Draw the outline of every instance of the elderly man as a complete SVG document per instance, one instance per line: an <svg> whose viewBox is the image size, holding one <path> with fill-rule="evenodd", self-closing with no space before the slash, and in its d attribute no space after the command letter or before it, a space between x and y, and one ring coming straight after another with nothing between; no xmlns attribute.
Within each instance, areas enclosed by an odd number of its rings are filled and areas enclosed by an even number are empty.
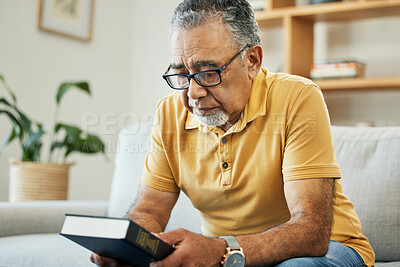
<svg viewBox="0 0 400 267"><path fill-rule="evenodd" d="M171 88L178 90L158 103L156 121L152 136L153 149L148 155L142 177L143 181L136 203L127 217L153 232L177 249L161 262L153 262L154 266L250 266L370 266L374 264L374 254L368 240L361 232L361 225L352 205L343 193L339 178L341 174L334 153L327 110L320 90L312 81L292 75L272 73L261 67L262 59L259 30L250 6L245 0L185 0L175 10L171 23L171 43L172 61L163 77ZM182 229L162 233L181 190L188 196L201 215L203 236ZM115 261L93 254L92 261L103 266L117 265Z"/></svg>

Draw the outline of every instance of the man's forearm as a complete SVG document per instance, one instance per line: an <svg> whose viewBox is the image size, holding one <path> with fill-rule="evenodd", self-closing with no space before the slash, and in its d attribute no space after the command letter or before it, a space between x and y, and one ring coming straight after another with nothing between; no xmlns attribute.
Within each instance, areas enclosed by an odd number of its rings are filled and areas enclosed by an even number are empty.
<svg viewBox="0 0 400 267"><path fill-rule="evenodd" d="M308 256L322 256L327 254L333 221L333 209L335 188L333 179L329 178L325 179L314 179L285 183L285 194L291 215L291 219L287 222L283 224L267 230L260 234L244 236L238 236L237 238L245 253L247 265L253 266L278 263L290 258ZM319 188L310 194L308 188Z"/></svg>
<svg viewBox="0 0 400 267"><path fill-rule="evenodd" d="M175 204L179 196L179 192L173 193L159 191L142 184L140 188L138 196L130 211L127 214L126 218L131 220L135 222L146 229L151 232L158 233L163 232L169 220L171 211Z"/></svg>
<svg viewBox="0 0 400 267"><path fill-rule="evenodd" d="M290 221L286 223L270 229L260 234L241 236L237 236L237 240L243 249L246 257L246 265L253 266L264 265L267 263L272 265L287 259L295 257L308 256L322 256L326 254L328 247L330 234L327 234L325 229L320 231L318 225L311 221L302 220L301 222L294 222Z"/></svg>
<svg viewBox="0 0 400 267"><path fill-rule="evenodd" d="M152 215L148 213L143 212L139 212L132 210L126 217L126 218L131 220L143 227L147 230L151 232L158 233L163 231L165 227L161 225L159 221Z"/></svg>

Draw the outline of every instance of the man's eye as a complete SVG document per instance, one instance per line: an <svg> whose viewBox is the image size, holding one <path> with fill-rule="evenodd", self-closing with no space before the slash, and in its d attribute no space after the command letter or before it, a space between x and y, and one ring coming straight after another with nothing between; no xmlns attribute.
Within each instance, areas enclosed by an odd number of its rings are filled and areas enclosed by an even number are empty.
<svg viewBox="0 0 400 267"><path fill-rule="evenodd" d="M188 72L184 70L183 71L179 70L174 70L174 71L170 73L172 74L188 74Z"/></svg>
<svg viewBox="0 0 400 267"><path fill-rule="evenodd" d="M185 68L177 67L179 68L171 68L169 73L167 74L187 74L190 72Z"/></svg>

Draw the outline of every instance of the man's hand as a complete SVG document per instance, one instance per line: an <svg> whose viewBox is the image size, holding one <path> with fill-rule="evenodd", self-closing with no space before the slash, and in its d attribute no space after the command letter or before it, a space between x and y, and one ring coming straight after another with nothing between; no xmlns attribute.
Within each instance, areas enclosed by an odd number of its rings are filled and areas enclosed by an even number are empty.
<svg viewBox="0 0 400 267"><path fill-rule="evenodd" d="M117 261L113 259L105 257L99 256L98 254L92 253L90 257L91 262L92 262L97 265L103 267L134 267L132 266L120 265L119 266Z"/></svg>
<svg viewBox="0 0 400 267"><path fill-rule="evenodd" d="M135 204L128 214L126 218L131 220L140 225L151 232L158 232L163 231L169 219L171 211L175 204L179 196L179 193L162 192L152 188L142 183L140 187L139 193ZM109 258L100 256L94 253L93 252L89 259L94 263L102 267L115 266L119 266L116 260Z"/></svg>
<svg viewBox="0 0 400 267"><path fill-rule="evenodd" d="M169 267L180 266L184 267L189 266L220 266L220 262L226 250L226 242L222 239L211 239L195 233L182 229L177 229L168 232L156 234L158 237L168 244L175 246L175 251L162 261L155 262L150 265L152 267L167 266Z"/></svg>

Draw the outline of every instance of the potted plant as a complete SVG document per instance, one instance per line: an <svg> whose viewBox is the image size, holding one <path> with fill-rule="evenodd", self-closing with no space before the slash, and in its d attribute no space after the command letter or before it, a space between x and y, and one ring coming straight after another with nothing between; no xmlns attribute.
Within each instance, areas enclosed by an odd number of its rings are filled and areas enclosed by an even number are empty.
<svg viewBox="0 0 400 267"><path fill-rule="evenodd" d="M78 90L89 95L91 94L90 88L88 83L84 81L74 82L65 82L60 85L56 94L56 107L53 125L51 132L48 136L49 137L50 147L48 154L48 158L45 162L41 158L43 140L47 133L44 129L42 123L31 118L18 106L17 99L14 93L6 81L3 75L0 74L0 82L6 93L4 97L0 95L0 114L8 118L11 124L11 128L9 133L0 144L0 154L12 141L17 140L21 149L22 155L20 161L14 160L10 160L10 201L47 200L64 200L67 198L69 169L72 163L67 163L67 159L72 153L76 152L92 154L97 153L101 153L105 154L105 147L103 142L98 136L85 132L77 126L64 123L58 121L58 116L60 109L60 104L63 97L67 92L73 89Z"/></svg>

